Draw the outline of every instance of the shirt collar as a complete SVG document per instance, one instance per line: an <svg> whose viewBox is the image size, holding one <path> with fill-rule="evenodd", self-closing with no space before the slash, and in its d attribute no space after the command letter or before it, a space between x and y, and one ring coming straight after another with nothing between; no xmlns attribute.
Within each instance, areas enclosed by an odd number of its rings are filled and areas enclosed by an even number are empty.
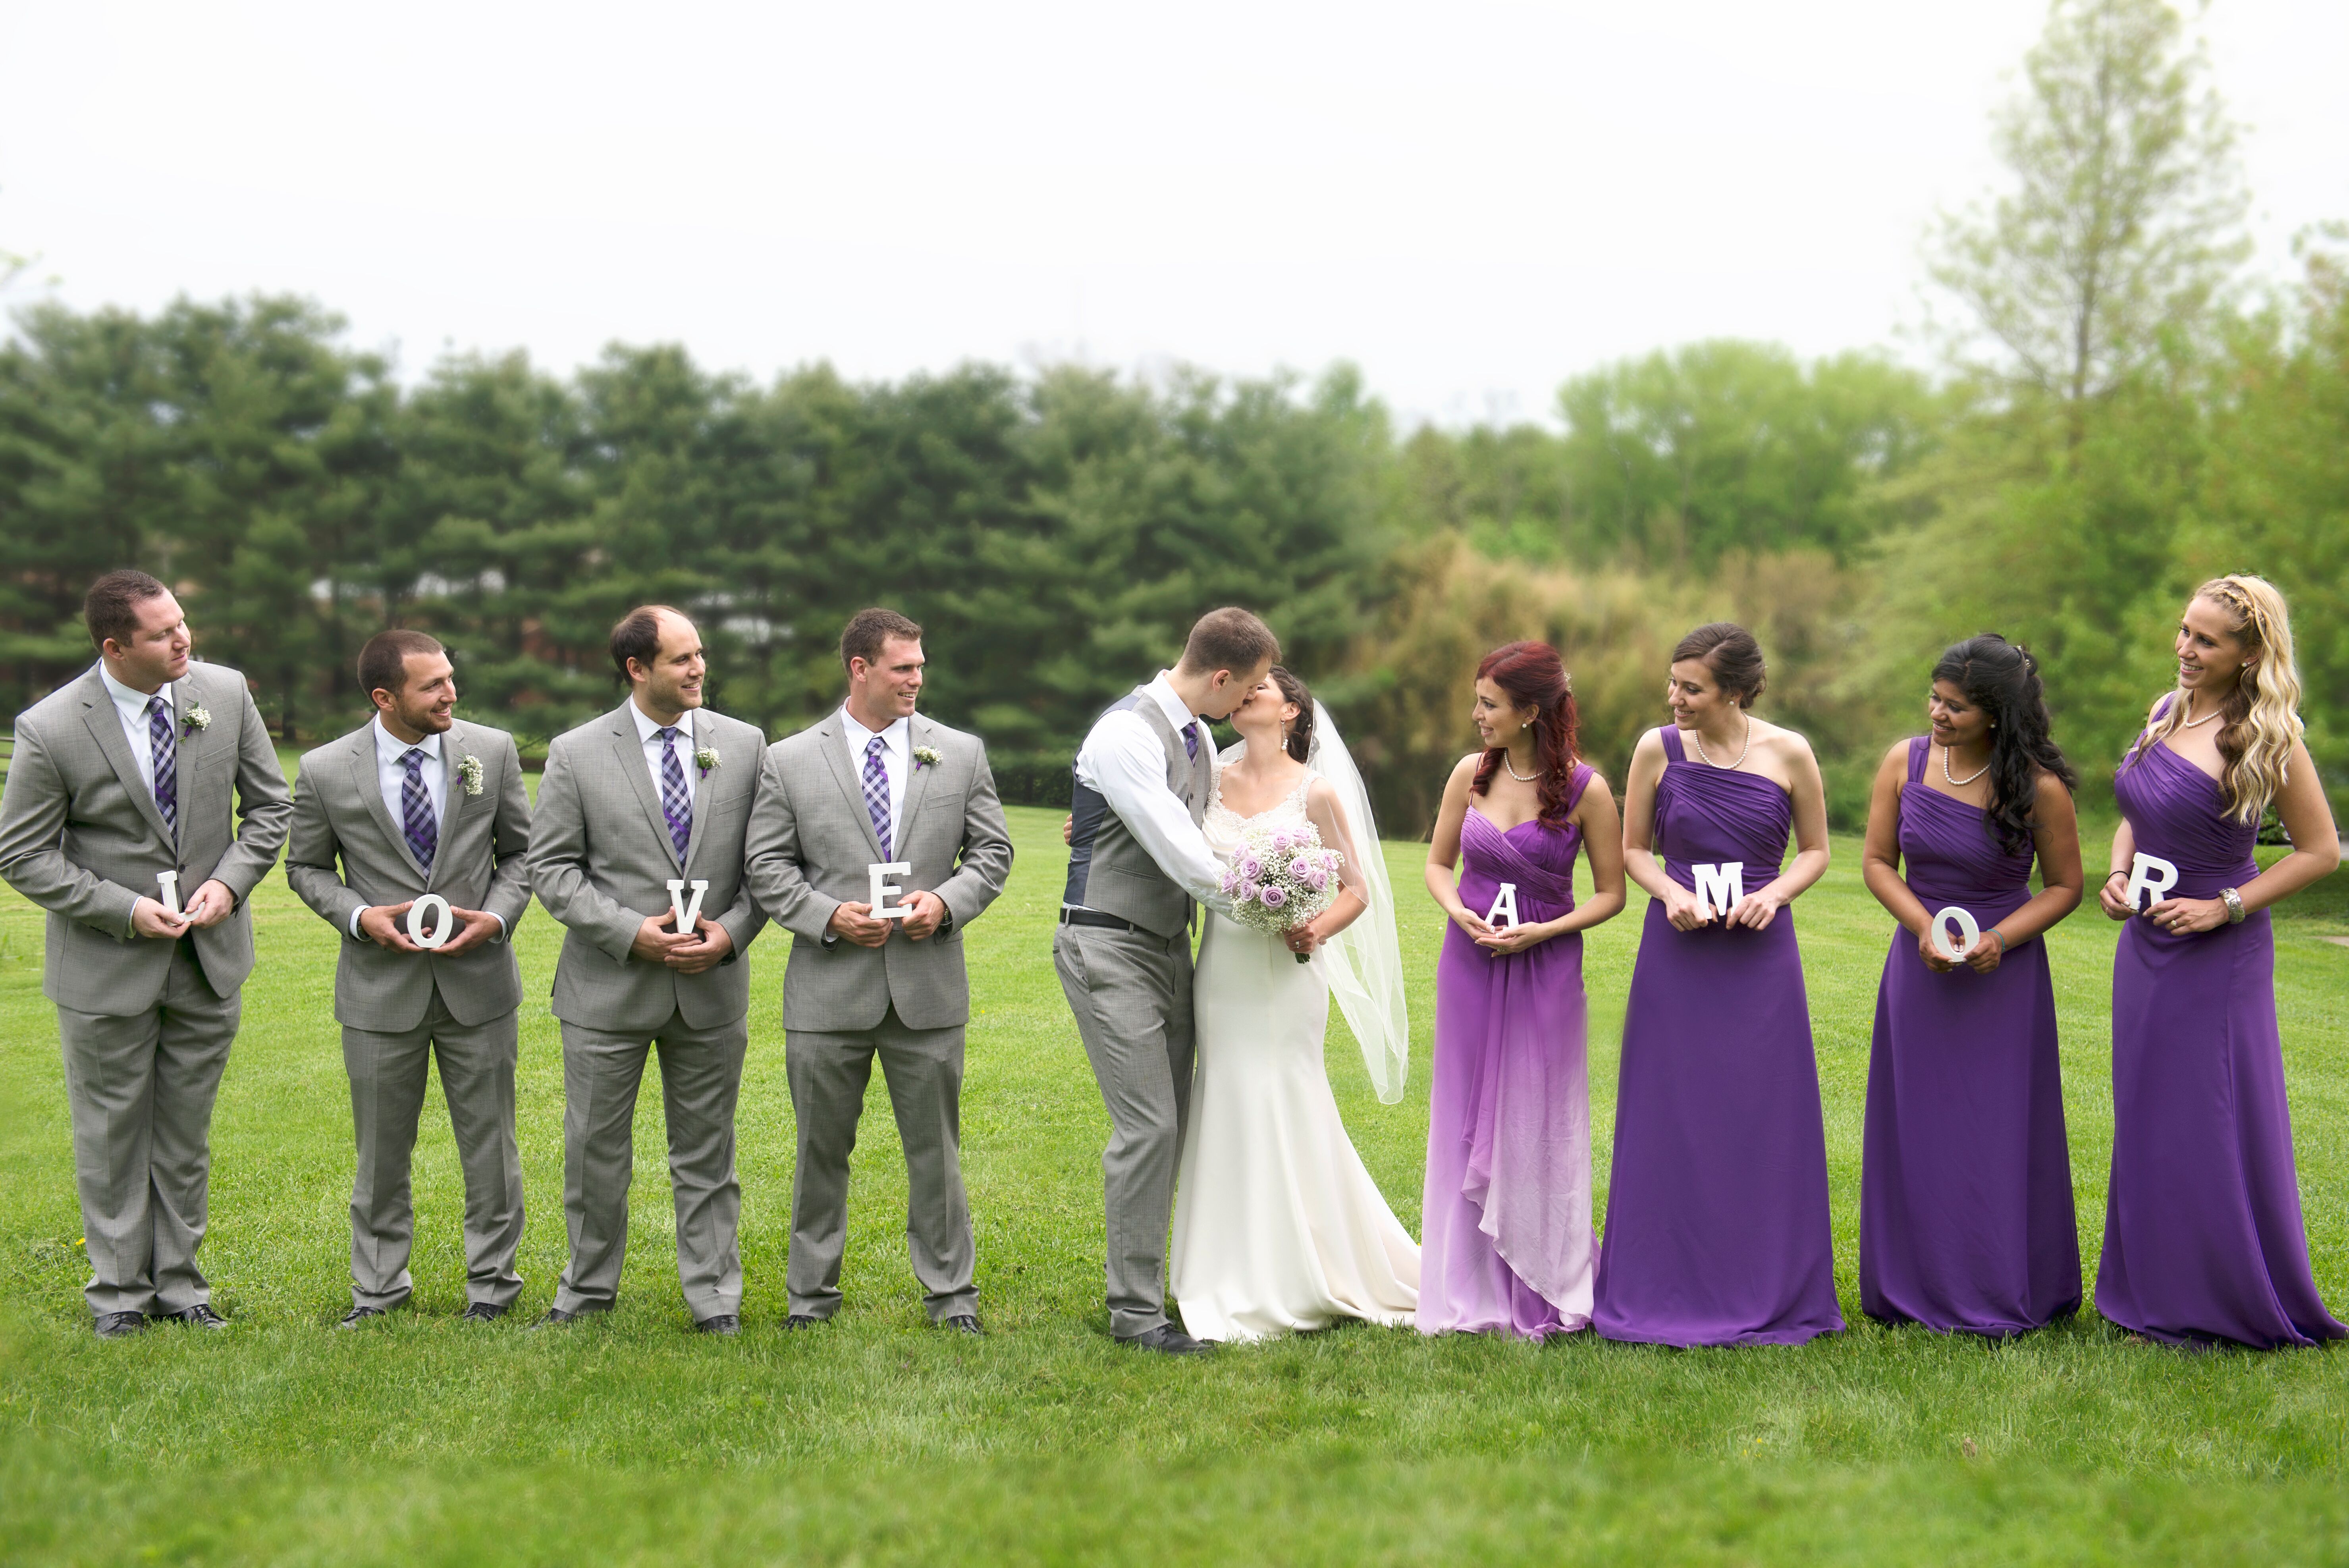
<svg viewBox="0 0 2349 1568"><path fill-rule="evenodd" d="M1198 716L1193 713L1173 688L1169 673L1162 670L1149 686L1144 688L1160 705L1169 722L1178 733L1199 721Z"/></svg>
<svg viewBox="0 0 2349 1568"><path fill-rule="evenodd" d="M142 715L151 698L150 694L142 693L128 686L112 676L101 660L98 667L104 686L118 707ZM176 707L172 683L167 681L151 696L162 697L168 707Z"/></svg>
<svg viewBox="0 0 2349 1568"><path fill-rule="evenodd" d="M907 750L911 717L899 717L879 731L870 730L844 702L841 713L846 736L860 750L869 743L869 738L876 734L881 737L888 749L894 754L903 754Z"/></svg>
<svg viewBox="0 0 2349 1568"><path fill-rule="evenodd" d="M647 715L631 696L626 706L636 723L641 744L649 744L662 726ZM689 745L693 738L693 710L688 709L680 717L677 726L680 738Z"/></svg>
<svg viewBox="0 0 2349 1568"><path fill-rule="evenodd" d="M376 747L379 759L395 760L402 757L410 748L410 743L403 741L390 732L379 714L373 722ZM428 760L440 760L441 735L438 732L429 732L413 747L424 754Z"/></svg>

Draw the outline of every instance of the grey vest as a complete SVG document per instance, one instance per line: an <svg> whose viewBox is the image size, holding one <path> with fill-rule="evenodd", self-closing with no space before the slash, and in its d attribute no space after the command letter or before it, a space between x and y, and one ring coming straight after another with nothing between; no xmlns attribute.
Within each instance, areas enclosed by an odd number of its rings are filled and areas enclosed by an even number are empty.
<svg viewBox="0 0 2349 1568"><path fill-rule="evenodd" d="M1171 939L1186 930L1194 906L1189 894L1163 871L1097 790L1073 779L1071 861L1063 903L1121 917L1153 934ZM1182 737L1144 688L1138 688L1105 712L1134 711L1160 738L1167 755L1166 787L1185 804L1194 823L1201 822L1211 792L1213 757L1204 738L1195 759L1187 755Z"/></svg>

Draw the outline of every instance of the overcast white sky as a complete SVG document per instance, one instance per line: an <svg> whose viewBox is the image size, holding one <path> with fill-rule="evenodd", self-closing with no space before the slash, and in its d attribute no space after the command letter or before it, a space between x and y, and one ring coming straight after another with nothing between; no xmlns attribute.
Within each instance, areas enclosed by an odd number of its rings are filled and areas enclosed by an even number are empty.
<svg viewBox="0 0 2349 1568"><path fill-rule="evenodd" d="M1353 359L1400 413L1452 422L1546 416L1561 378L1616 356L1716 334L1780 340L1806 355L1888 341L1913 305L1920 226L1991 179L1985 116L2044 19L2042 0L1453 0L1445 5L1242 3L511 4L433 0L372 5L0 0L0 250L36 252L67 303L155 308L173 295L295 290L346 314L357 343L390 348L411 377L447 348L524 349L564 370L613 341L682 340L703 363L760 376L822 357L863 378L978 359L1154 367L1177 358L1233 374ZM2281 273L2292 232L2349 208L2349 5L2340 0L2220 0L2202 25L2245 139L2263 266Z"/></svg>

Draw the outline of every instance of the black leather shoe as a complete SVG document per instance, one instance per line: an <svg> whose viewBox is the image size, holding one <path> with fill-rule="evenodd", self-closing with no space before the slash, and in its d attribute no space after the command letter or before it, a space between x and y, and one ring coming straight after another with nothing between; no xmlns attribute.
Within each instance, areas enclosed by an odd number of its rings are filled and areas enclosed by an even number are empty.
<svg viewBox="0 0 2349 1568"><path fill-rule="evenodd" d="M460 1322L480 1323L495 1322L507 1315L510 1309L505 1305L481 1302L476 1302L469 1305L460 1316Z"/></svg>
<svg viewBox="0 0 2349 1568"><path fill-rule="evenodd" d="M344 1330L355 1330L370 1320L385 1317L387 1314L383 1308L355 1305L337 1324L336 1328Z"/></svg>
<svg viewBox="0 0 2349 1568"><path fill-rule="evenodd" d="M701 1334L726 1336L737 1336L740 1332L739 1315L731 1314L719 1314L708 1318L697 1320L694 1326L695 1332Z"/></svg>
<svg viewBox="0 0 2349 1568"><path fill-rule="evenodd" d="M1169 1322L1140 1335L1122 1337L1119 1343L1172 1355L1191 1355L1206 1353L1213 1347L1209 1343L1196 1340Z"/></svg>
<svg viewBox="0 0 2349 1568"><path fill-rule="evenodd" d="M198 1304L180 1311L160 1315L158 1320L169 1320L191 1327L212 1330L224 1330L230 1326L229 1322L218 1314L207 1304Z"/></svg>
<svg viewBox="0 0 2349 1568"><path fill-rule="evenodd" d="M823 1326L828 1320L809 1315L792 1314L782 1326L787 1331L812 1329Z"/></svg>
<svg viewBox="0 0 2349 1568"><path fill-rule="evenodd" d="M943 1330L952 1331L977 1336L985 1335L985 1330L975 1315L964 1314L947 1317L938 1321L937 1327Z"/></svg>
<svg viewBox="0 0 2349 1568"><path fill-rule="evenodd" d="M550 1307L543 1316L531 1326L533 1330L567 1326L588 1315L583 1312L567 1312L559 1308Z"/></svg>
<svg viewBox="0 0 2349 1568"><path fill-rule="evenodd" d="M93 1322L94 1334L103 1339L119 1339L132 1336L145 1330L150 1326L146 1314L131 1311L99 1314Z"/></svg>

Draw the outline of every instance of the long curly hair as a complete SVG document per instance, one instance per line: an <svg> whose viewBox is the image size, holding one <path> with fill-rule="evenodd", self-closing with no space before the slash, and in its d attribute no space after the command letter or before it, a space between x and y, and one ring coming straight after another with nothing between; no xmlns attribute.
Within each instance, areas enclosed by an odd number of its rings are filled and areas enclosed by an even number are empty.
<svg viewBox="0 0 2349 1568"><path fill-rule="evenodd" d="M1491 679L1516 707L1534 707L1540 821L1552 827L1564 825L1578 752L1578 712L1571 691L1571 680L1556 648L1540 641L1516 641L1492 651L1477 665L1476 679ZM1474 794L1484 795L1506 754L1505 748L1492 748L1483 753L1471 788Z"/></svg>
<svg viewBox="0 0 2349 1568"><path fill-rule="evenodd" d="M1984 712L1991 721L1990 801L1986 815L2006 852L2018 853L2029 844L2039 772L2051 773L2069 789L2077 789L2077 774L2054 740L2037 662L2025 648L1992 633L1985 632L1948 647L1932 669L1932 680L1955 685L1969 702Z"/></svg>
<svg viewBox="0 0 2349 1568"><path fill-rule="evenodd" d="M2229 616L2232 630L2254 662L2247 664L2220 703L2222 717L2215 741L2222 761L2221 787L2230 817L2240 823L2256 823L2283 785L2292 750L2304 729L2298 712L2302 697L2286 601L2273 585L2258 575L2236 573L2209 580L2196 589L2191 600L2209 600ZM2135 764L2148 747L2167 738L2183 724L2188 705L2180 692L2167 694L2168 711L2150 717L2142 737L2124 759L2124 767Z"/></svg>

